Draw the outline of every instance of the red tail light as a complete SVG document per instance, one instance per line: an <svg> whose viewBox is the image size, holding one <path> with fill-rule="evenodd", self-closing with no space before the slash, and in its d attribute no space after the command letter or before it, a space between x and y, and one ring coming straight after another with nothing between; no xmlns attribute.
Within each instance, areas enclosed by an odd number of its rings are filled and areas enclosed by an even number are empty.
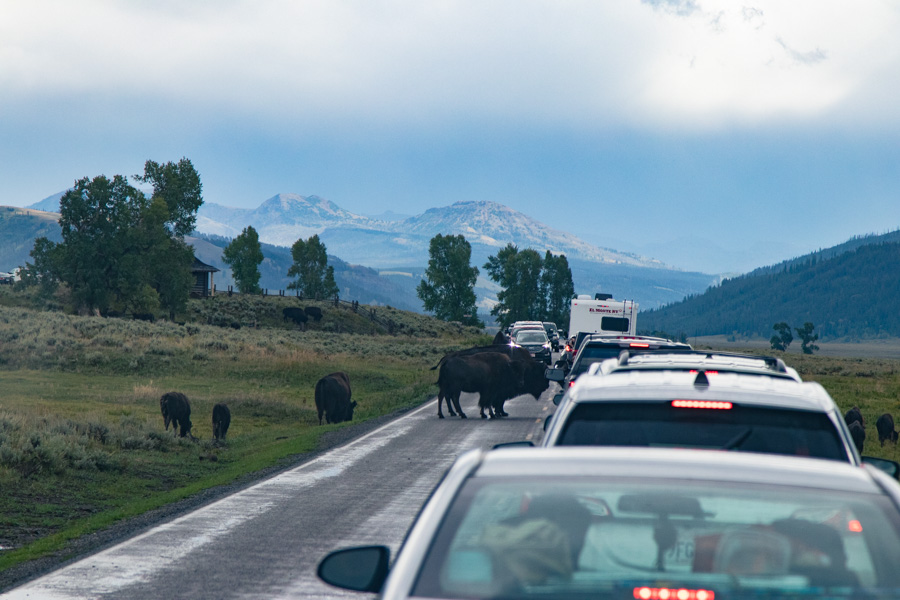
<svg viewBox="0 0 900 600"><path fill-rule="evenodd" d="M636 587L633 591L633 595L636 600L714 600L716 594L711 590L679 588L664 588Z"/></svg>
<svg viewBox="0 0 900 600"><path fill-rule="evenodd" d="M649 344L643 343L630 343L629 346L633 348L649 348L650 346Z"/></svg>
<svg viewBox="0 0 900 600"><path fill-rule="evenodd" d="M711 370L707 370L703 372L707 374L708 375L717 375L719 371ZM701 372L695 369L693 369L689 371L689 373L694 374Z"/></svg>
<svg viewBox="0 0 900 600"><path fill-rule="evenodd" d="M732 409L733 405L731 402L723 401L710 401L688 400L673 400L671 404L673 408L709 409L728 410Z"/></svg>
<svg viewBox="0 0 900 600"><path fill-rule="evenodd" d="M568 386L570 387L574 386L574 380L570 380Z"/></svg>

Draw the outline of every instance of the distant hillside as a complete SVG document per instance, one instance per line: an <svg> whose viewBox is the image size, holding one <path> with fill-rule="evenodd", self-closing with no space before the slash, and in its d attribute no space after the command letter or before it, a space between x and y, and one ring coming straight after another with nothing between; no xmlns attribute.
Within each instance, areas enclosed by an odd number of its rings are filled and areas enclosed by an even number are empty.
<svg viewBox="0 0 900 600"><path fill-rule="evenodd" d="M689 336L731 334L768 338L773 334L772 325L784 321L796 328L809 320L822 338L849 338L900 337L900 242L893 241L895 234L852 239L839 254L830 249L726 281L704 293L657 310L642 312L637 322L642 331L665 331L674 335L684 333ZM864 238L868 243L858 244Z"/></svg>
<svg viewBox="0 0 900 600"><path fill-rule="evenodd" d="M34 245L34 240L39 237L46 237L54 241L61 241L61 231L57 221L59 214L21 208L0 206L0 271L7 271L31 261L30 253Z"/></svg>

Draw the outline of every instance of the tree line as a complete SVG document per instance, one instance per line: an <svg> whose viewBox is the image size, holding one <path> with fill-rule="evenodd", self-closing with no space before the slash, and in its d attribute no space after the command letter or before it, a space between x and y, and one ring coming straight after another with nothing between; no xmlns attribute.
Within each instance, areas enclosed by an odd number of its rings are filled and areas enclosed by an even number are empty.
<svg viewBox="0 0 900 600"><path fill-rule="evenodd" d="M81 178L60 199L60 225L62 241L54 242L45 237L36 238L30 255L34 261L27 264L22 274L24 285L39 285L47 295L62 292L62 297L75 311L85 314L153 314L162 309L172 318L185 308L195 281L191 270L195 255L183 237L194 230L197 212L203 202L200 176L188 158L176 162L158 163L149 159L144 166L144 173L132 176L138 182L151 185L152 191L149 196L129 183L125 176ZM298 240L291 248L293 263L287 274L297 278L288 287L307 297L332 298L338 291L332 267L328 266L325 247L315 235L307 240ZM263 259L258 234L252 227L248 227L224 249L223 260L232 267L238 288L243 292L258 292L259 266Z"/></svg>
<svg viewBox="0 0 900 600"><path fill-rule="evenodd" d="M551 321L557 323L567 323L569 318L569 302L574 293L572 274L565 255L554 255L548 250L543 257L533 249L520 250L511 243L489 258L483 267L490 278L502 288L497 295L498 301L490 311L502 328L518 320ZM425 277L416 290L426 310L432 312L437 318L482 327L485 325L478 316L474 288L479 272L478 268L471 265L471 244L461 235L438 235L430 240L429 253L430 257Z"/></svg>

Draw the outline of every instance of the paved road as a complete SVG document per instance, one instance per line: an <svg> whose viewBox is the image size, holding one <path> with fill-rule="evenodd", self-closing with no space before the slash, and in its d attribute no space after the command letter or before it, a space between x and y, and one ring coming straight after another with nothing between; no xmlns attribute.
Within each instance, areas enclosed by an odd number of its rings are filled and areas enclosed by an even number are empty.
<svg viewBox="0 0 900 600"><path fill-rule="evenodd" d="M389 545L395 553L423 502L454 459L467 449L526 439L540 441L544 417L552 413L551 397L557 388L553 384L537 403L528 395L507 402L510 417L502 420L480 420L474 395L463 395L463 408L471 418L438 420L434 400L390 423L294 469L151 530L139 536L0 595L1 600L23 599L62 600L105 598L154 599L297 598L366 598L360 594L345 594L318 581L314 567L329 550L342 546L376 543Z"/></svg>

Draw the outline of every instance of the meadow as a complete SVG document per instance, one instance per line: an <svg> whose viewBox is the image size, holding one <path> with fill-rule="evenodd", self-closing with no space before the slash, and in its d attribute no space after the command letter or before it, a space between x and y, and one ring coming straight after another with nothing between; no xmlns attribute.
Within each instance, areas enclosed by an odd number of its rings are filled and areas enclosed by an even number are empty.
<svg viewBox="0 0 900 600"><path fill-rule="evenodd" d="M322 321L302 328L281 318L281 307L298 305L294 298L224 296L192 302L182 324L84 316L34 308L36 301L2 290L0 302L0 570L51 553L64 552L67 544L80 536L257 471L296 460L298 455L315 450L321 435L349 425L319 425L313 397L315 381L327 373L342 370L349 374L357 406L354 423L418 405L434 395L435 372L429 370L445 352L489 340L477 330L379 306L378 315L395 323L399 334L391 335L361 312L318 302L324 313ZM159 396L174 389L191 398L194 440L176 437L163 428ZM224 445L212 439L211 410L218 401L229 404L233 421Z"/></svg>

